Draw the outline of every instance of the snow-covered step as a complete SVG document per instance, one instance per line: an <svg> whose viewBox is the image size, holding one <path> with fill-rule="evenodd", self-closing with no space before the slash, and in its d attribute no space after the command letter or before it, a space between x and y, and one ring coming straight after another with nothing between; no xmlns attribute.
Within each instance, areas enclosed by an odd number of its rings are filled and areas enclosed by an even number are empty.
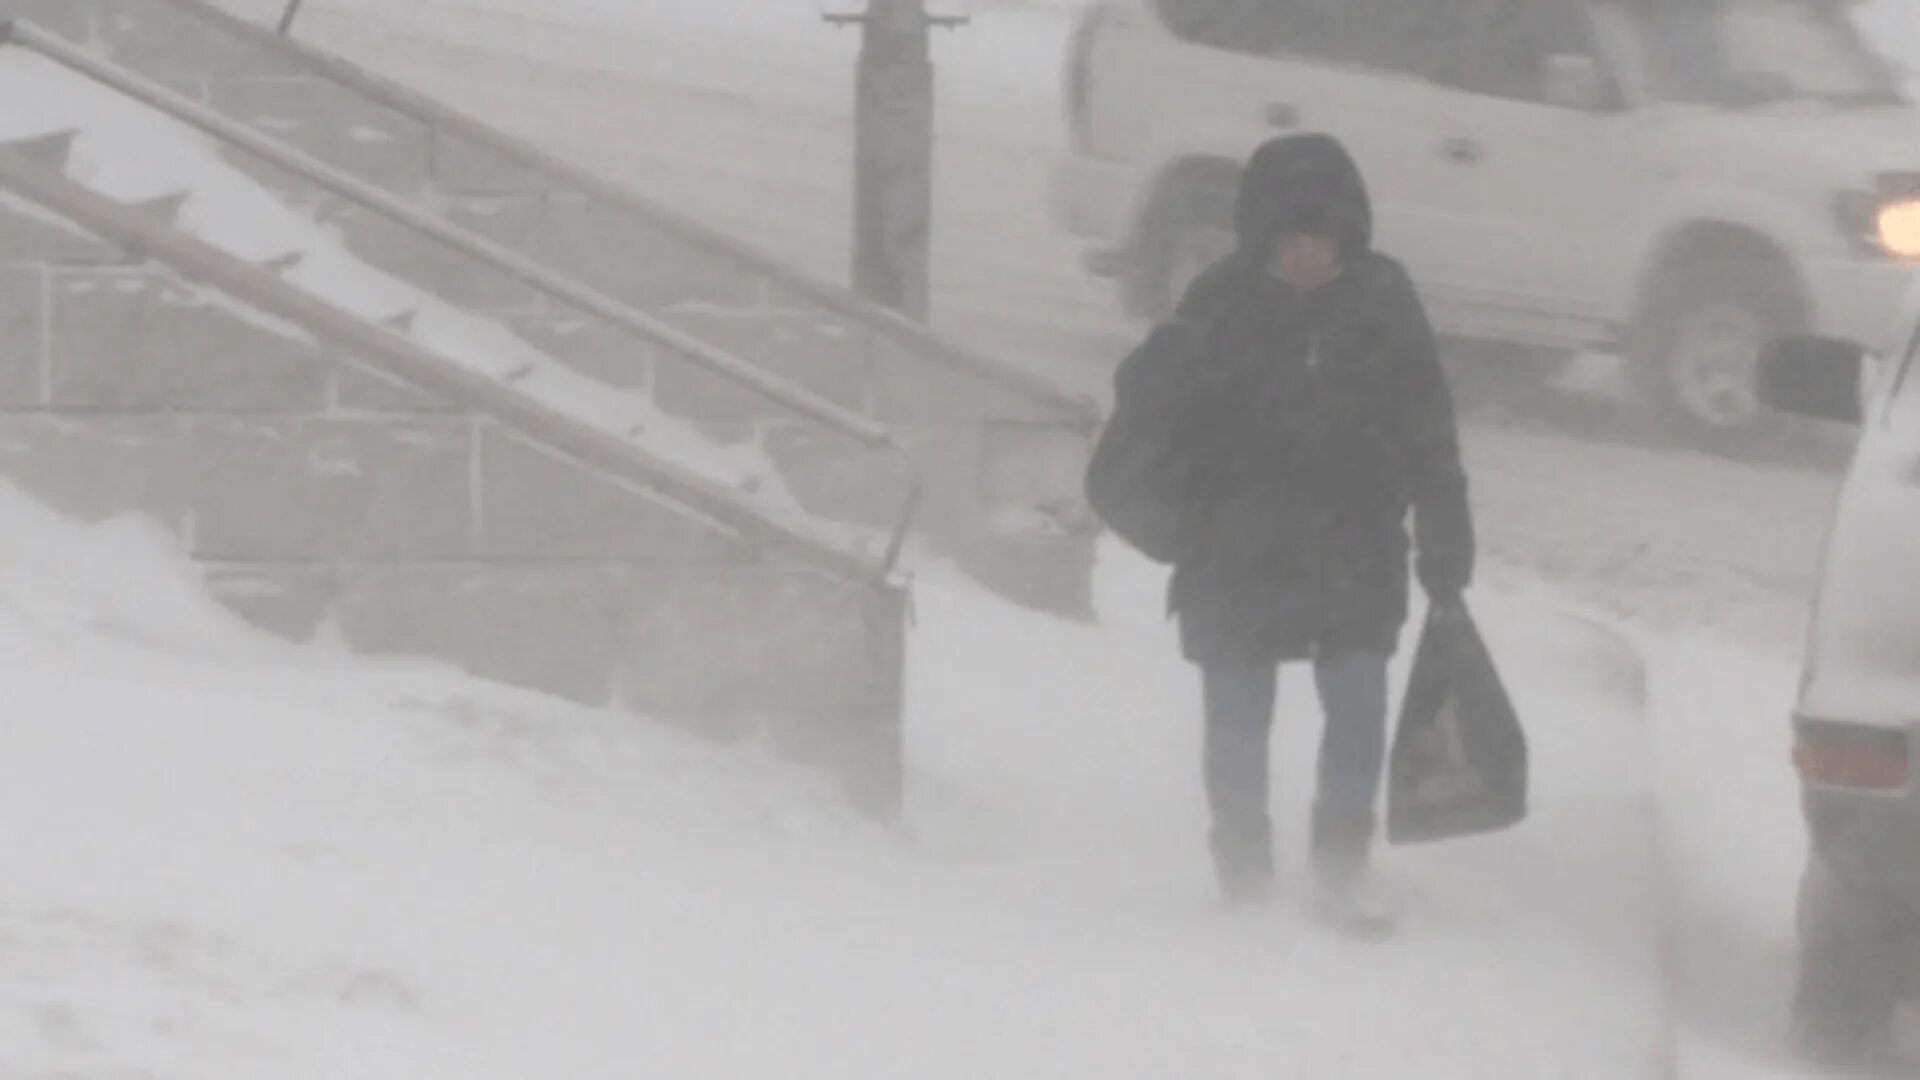
<svg viewBox="0 0 1920 1080"><path fill-rule="evenodd" d="M134 209L143 214L163 223L171 224L176 221L189 200L193 198L193 192L182 190L153 197L134 204Z"/></svg>
<svg viewBox="0 0 1920 1080"><path fill-rule="evenodd" d="M6 150L37 164L56 169L64 169L72 153L73 143L80 131L76 128L69 128L7 141Z"/></svg>

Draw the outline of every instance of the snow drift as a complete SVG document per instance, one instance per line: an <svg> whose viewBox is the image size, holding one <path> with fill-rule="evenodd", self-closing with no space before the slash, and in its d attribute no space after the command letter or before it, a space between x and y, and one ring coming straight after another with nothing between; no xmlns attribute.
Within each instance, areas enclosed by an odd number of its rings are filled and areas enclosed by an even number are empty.
<svg viewBox="0 0 1920 1080"><path fill-rule="evenodd" d="M1155 571L1117 556L1103 578L1114 610L1141 613L1102 629L1054 623L958 588L923 587L910 727L913 799L909 836L885 835L859 822L824 779L791 770L756 748L706 745L639 718L571 708L421 663L368 661L258 638L206 599L164 534L129 520L81 528L0 487L0 627L11 713L0 733L0 1001L0 1074L135 1072L165 1077L1118 1076L1216 1075L1617 1076L1640 1071L1656 1051L1662 1015L1633 670L1600 662L1586 630L1517 609L1493 621L1539 744L1541 800L1532 823L1502 837L1386 856L1392 882L1414 906L1406 941L1371 949L1318 932L1287 909L1234 921L1216 911L1204 867L1189 675L1150 616ZM1300 802L1311 718L1297 697L1286 706L1288 801Z"/></svg>

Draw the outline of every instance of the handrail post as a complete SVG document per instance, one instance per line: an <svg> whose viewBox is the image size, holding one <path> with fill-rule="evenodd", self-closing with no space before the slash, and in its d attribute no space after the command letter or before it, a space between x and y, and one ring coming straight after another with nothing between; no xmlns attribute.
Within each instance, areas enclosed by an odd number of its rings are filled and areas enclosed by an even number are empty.
<svg viewBox="0 0 1920 1080"><path fill-rule="evenodd" d="M921 509L924 497L924 482L909 456L909 489L883 559L882 577L890 577L896 570Z"/></svg>
<svg viewBox="0 0 1920 1080"><path fill-rule="evenodd" d="M295 20L305 0L288 0L287 6L278 24L277 32L280 36L284 37L289 35Z"/></svg>

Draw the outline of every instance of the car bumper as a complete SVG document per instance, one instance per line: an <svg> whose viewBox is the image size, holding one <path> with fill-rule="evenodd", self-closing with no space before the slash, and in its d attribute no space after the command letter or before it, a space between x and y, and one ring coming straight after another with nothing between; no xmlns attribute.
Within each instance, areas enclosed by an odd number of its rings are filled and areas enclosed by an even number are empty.
<svg viewBox="0 0 1920 1080"><path fill-rule="evenodd" d="M1810 329L1819 334L1845 339L1875 350L1887 347L1898 332L1902 306L1920 266L1888 260L1832 257L1808 261L1807 274L1812 296L1815 325Z"/></svg>
<svg viewBox="0 0 1920 1080"><path fill-rule="evenodd" d="M1056 157L1051 168L1049 200L1055 224L1070 233L1093 242L1097 247L1117 251L1130 246L1135 190L1132 172L1125 164L1076 154Z"/></svg>
<svg viewBox="0 0 1920 1080"><path fill-rule="evenodd" d="M1851 887L1895 903L1916 916L1920 916L1920 800L1911 795L1885 796L1809 786L1803 789L1803 801L1814 852L1834 874Z"/></svg>

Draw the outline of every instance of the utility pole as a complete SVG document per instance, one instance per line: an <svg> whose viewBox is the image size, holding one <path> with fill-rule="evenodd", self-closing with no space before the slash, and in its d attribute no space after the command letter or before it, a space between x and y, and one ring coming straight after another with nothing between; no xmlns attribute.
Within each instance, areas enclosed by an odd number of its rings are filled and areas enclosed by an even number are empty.
<svg viewBox="0 0 1920 1080"><path fill-rule="evenodd" d="M930 245L932 210L934 84L930 50L930 28L964 25L965 16L929 14L925 0L867 0L864 13L825 15L835 25L859 24L863 34L856 81L852 261L852 285L857 292L918 322L928 322L930 309Z"/></svg>

